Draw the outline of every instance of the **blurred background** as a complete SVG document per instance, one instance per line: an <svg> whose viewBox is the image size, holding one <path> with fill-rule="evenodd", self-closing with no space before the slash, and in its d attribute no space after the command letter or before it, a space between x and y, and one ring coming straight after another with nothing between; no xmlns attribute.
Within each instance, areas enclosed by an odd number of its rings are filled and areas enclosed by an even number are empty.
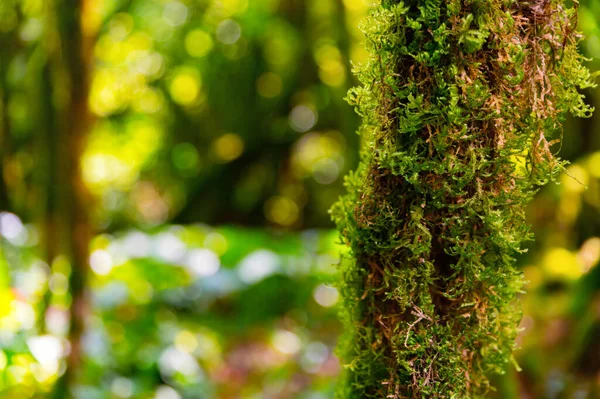
<svg viewBox="0 0 600 399"><path fill-rule="evenodd" d="M0 398L280 399L331 399L340 365L333 352L341 328L337 320L338 291L332 286L341 249L327 212L343 190L343 176L357 165L359 120L343 99L348 88L356 84L350 65L366 60L359 24L369 9L369 0L115 0L74 2L65 0L1 0L0 11ZM572 162L560 183L542 189L528 211L537 238L519 264L529 282L522 300L524 318L515 358L521 373L512 365L496 382L496 398L599 398L600 390L600 112L587 120L566 120L561 155ZM600 70L600 0L580 1L581 51L590 58L589 69ZM585 92L589 103L600 105L600 88Z"/></svg>

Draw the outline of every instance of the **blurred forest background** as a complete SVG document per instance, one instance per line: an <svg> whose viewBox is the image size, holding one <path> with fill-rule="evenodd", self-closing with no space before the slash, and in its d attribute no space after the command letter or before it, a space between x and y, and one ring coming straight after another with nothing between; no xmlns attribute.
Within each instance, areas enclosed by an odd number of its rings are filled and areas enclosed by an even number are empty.
<svg viewBox="0 0 600 399"><path fill-rule="evenodd" d="M365 0L4 0L0 1L0 398L287 399L331 399L340 365L332 352L341 329L336 318L337 291L332 286L341 249L327 211L343 190L343 176L357 164L359 119L343 99L348 88L356 84L350 68L367 57L358 24L370 7ZM496 398L600 398L600 112L589 120L566 120L561 155L572 162L560 184L543 188L528 212L537 239L519 262L529 283L522 298L524 316L515 359L522 371L511 366L497 382ZM581 51L590 58L589 69L600 70L600 0L580 0ZM586 92L588 102L600 106L600 88Z"/></svg>

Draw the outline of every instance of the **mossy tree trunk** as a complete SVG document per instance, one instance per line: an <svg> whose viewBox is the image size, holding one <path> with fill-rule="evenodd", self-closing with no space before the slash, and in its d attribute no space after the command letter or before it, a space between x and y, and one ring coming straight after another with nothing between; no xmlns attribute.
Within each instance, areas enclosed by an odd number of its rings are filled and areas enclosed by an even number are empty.
<svg viewBox="0 0 600 399"><path fill-rule="evenodd" d="M371 59L356 70L363 86L350 91L349 99L364 120L359 132L364 142L360 167L347 178L348 193L331 210L351 254L341 265L346 333L337 349L345 368L337 398L483 398L490 389L489 376L504 371L511 358L521 310L515 302L523 280L514 263L524 241L531 239L523 208L540 186L554 179L565 167L554 154L564 115L589 116L591 109L585 105L577 89L591 86L590 75L577 51L576 9L559 0L514 1L510 0L380 0L363 26Z"/></svg>

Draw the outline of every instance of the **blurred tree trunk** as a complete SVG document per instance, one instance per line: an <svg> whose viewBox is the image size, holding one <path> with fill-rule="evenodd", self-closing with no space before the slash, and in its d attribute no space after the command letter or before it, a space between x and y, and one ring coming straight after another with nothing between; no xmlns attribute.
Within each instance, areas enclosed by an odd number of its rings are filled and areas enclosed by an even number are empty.
<svg viewBox="0 0 600 399"><path fill-rule="evenodd" d="M37 111L38 117L37 129L39 134L39 142L38 146L40 167L37 176L40 192L43 199L40 212L43 255L48 265L52 266L54 261L61 253L61 236L60 211L59 206L60 202L59 193L60 192L58 158L60 145L58 138L59 134L53 99L55 95L52 74L52 64L46 60L42 60L39 66L39 80L36 85L39 102ZM51 290L46 291L38 313L38 325L43 333L47 332L45 321L46 312L51 302L52 294Z"/></svg>
<svg viewBox="0 0 600 399"><path fill-rule="evenodd" d="M88 98L93 41L91 37L84 34L83 25L89 2L84 0L56 0L55 5L55 15L58 34L57 40L56 63L60 73L54 75L55 79L65 79L54 83L66 85L66 99L57 109L58 128L55 139L58 145L53 147L57 153L51 158L56 162L58 185L55 195L58 202L57 209L63 228L60 245L65 251L71 266L71 273L69 279L69 291L71 298L69 338L70 352L67 358L67 369L59 381L55 393L56 398L71 397L69 390L76 378L77 371L81 364L82 354L81 340L84 330L88 304L86 287L91 230L86 207L89 203L80 168L80 159L92 120L88 107Z"/></svg>
<svg viewBox="0 0 600 399"><path fill-rule="evenodd" d="M10 61L12 58L12 52L16 41L11 32L0 35L0 48L2 48L4 54L0 59L0 210L10 210L8 190L5 179L5 170L11 146L11 135L10 116L8 110L9 101L8 76L8 69Z"/></svg>
<svg viewBox="0 0 600 399"><path fill-rule="evenodd" d="M6 78L5 65L6 63L4 59L0 63L0 79L2 79L2 83L0 87L0 116L1 120L0 131L0 210L6 210L10 209L7 188L4 177L4 170L10 146L10 124L8 112L8 102L9 100L8 91L5 84Z"/></svg>
<svg viewBox="0 0 600 399"><path fill-rule="evenodd" d="M345 68L349 76L343 88L344 94L357 83L352 72L351 48L352 40L348 27L348 17L346 8L344 4L343 0L336 0L336 6L335 15L337 20L334 25L338 28L337 38L344 63ZM350 133L355 132L358 126L358 116L347 102L343 101L340 106L341 112L340 111L341 128L353 149L359 147L359 135ZM355 158L352 158L350 163L354 165L356 160ZM348 155L352 157L356 156L356 151Z"/></svg>

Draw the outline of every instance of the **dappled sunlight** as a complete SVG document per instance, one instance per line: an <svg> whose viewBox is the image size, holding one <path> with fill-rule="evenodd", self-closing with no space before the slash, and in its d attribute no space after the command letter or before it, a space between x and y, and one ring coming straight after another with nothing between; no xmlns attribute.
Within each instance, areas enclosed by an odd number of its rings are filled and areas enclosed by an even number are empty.
<svg viewBox="0 0 600 399"><path fill-rule="evenodd" d="M109 188L128 189L139 177L140 170L151 158L160 147L162 137L165 133L158 126L150 121L142 119L131 119L125 126L125 131L119 131L115 125L108 123L101 125L90 135L88 148L82 159L82 166L84 179L91 189L99 193Z"/></svg>
<svg viewBox="0 0 600 399"><path fill-rule="evenodd" d="M228 133L219 137L213 142L212 149L217 158L217 162L224 163L230 162L238 158L243 154L244 148L244 143L241 137L233 133Z"/></svg>

